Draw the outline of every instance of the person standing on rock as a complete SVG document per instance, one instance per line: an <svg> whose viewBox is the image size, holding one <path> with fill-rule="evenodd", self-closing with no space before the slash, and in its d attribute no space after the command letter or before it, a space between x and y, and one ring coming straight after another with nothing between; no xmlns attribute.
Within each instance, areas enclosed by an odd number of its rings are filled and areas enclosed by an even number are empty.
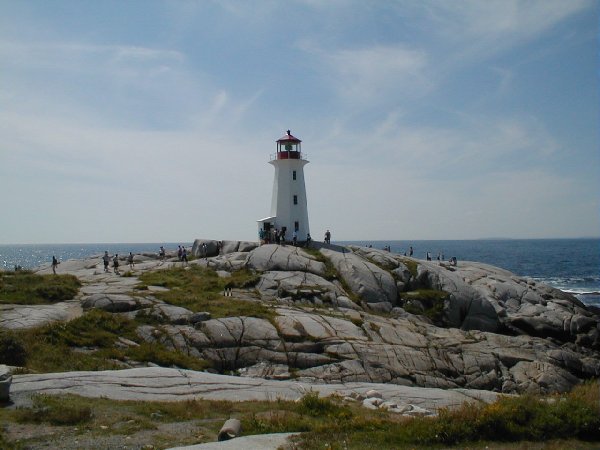
<svg viewBox="0 0 600 450"><path fill-rule="evenodd" d="M331 234L330 230L328 228L325 233L324 241L326 244L330 244Z"/></svg>
<svg viewBox="0 0 600 450"><path fill-rule="evenodd" d="M119 266L118 254L115 254L114 258L113 256L113 261L114 273L118 275L120 275L119 268L118 270Z"/></svg>
<svg viewBox="0 0 600 450"><path fill-rule="evenodd" d="M181 246L179 244L178 249L178 257L179 261L182 261L182 257L183 251Z"/></svg>
<svg viewBox="0 0 600 450"><path fill-rule="evenodd" d="M53 274L56 274L56 269L59 263L56 257L54 255L52 258L52 266Z"/></svg>
<svg viewBox="0 0 600 450"><path fill-rule="evenodd" d="M131 269L135 268L134 267L134 255L130 251L128 258L128 262Z"/></svg>
<svg viewBox="0 0 600 450"><path fill-rule="evenodd" d="M108 274L109 270L110 256L109 256L107 251L106 250L102 258L103 260L104 268L104 272Z"/></svg>
<svg viewBox="0 0 600 450"><path fill-rule="evenodd" d="M163 246L160 246L159 255L160 259L162 260L164 259L166 254L165 250Z"/></svg>
<svg viewBox="0 0 600 450"><path fill-rule="evenodd" d="M292 239L293 245L293 246L297 246L297 231L295 231L294 230Z"/></svg>
<svg viewBox="0 0 600 450"><path fill-rule="evenodd" d="M181 262L182 260L183 265L187 265L188 264L187 251L184 246L183 248L182 246Z"/></svg>

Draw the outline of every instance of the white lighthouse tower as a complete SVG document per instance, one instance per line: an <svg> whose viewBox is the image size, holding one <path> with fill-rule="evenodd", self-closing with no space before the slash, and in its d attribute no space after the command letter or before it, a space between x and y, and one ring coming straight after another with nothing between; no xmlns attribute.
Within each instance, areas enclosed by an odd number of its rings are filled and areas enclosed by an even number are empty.
<svg viewBox="0 0 600 450"><path fill-rule="evenodd" d="M291 241L295 231L298 241L305 241L310 232L309 228L306 193L303 168L308 162L301 150L301 140L295 137L287 129L287 134L276 141L277 147L276 155L271 155L270 163L275 167L270 217L258 221L259 234L264 234L266 238L272 237L273 230L284 231L286 240Z"/></svg>

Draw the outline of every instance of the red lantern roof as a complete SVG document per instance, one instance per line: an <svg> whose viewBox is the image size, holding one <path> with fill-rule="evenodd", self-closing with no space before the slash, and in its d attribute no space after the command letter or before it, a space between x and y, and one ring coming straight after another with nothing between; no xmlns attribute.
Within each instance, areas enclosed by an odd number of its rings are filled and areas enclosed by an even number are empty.
<svg viewBox="0 0 600 450"><path fill-rule="evenodd" d="M278 140L276 141L279 143L299 143L302 141L292 135L291 134L290 130L287 130L287 134Z"/></svg>

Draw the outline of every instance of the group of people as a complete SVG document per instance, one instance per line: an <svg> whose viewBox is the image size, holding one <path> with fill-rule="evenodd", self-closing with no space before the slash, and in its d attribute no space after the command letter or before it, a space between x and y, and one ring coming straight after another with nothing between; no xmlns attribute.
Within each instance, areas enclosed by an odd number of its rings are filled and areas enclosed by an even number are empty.
<svg viewBox="0 0 600 450"><path fill-rule="evenodd" d="M445 260L445 256L443 252L439 252L436 257L437 261L441 264ZM453 257L449 258L448 263L449 261L450 265L455 266L457 265L457 259L454 255ZM427 261L432 261L432 257L431 252L426 252L426 257Z"/></svg>
<svg viewBox="0 0 600 450"><path fill-rule="evenodd" d="M285 227L280 230L276 228L274 228L267 230L261 228L259 232L260 245L274 243L278 245L285 245L286 241L286 231ZM296 230L293 230L291 242L293 246L298 246L298 234ZM308 233L305 241L307 246L309 245L312 240L310 233Z"/></svg>
<svg viewBox="0 0 600 450"><path fill-rule="evenodd" d="M118 253L111 257L108 253L106 250L102 258L104 267L104 273L111 273L109 268L111 260L113 264L113 270L115 274L120 275L119 266L120 266ZM134 260L134 256L131 251L127 257L127 263L132 270L135 265Z"/></svg>
<svg viewBox="0 0 600 450"><path fill-rule="evenodd" d="M286 241L286 229L282 228L281 230L274 228L267 230L261 228L259 231L259 237L260 245L273 243L279 245L285 245ZM292 234L291 242L293 246L298 246L298 234L296 230ZM330 244L331 240L331 234L330 230L326 230L324 237L324 244ZM305 247L311 246L312 238L308 232L305 241Z"/></svg>
<svg viewBox="0 0 600 450"><path fill-rule="evenodd" d="M178 246L178 253L177 251L179 261L183 262L185 264L184 265L188 263L187 250L184 246Z"/></svg>

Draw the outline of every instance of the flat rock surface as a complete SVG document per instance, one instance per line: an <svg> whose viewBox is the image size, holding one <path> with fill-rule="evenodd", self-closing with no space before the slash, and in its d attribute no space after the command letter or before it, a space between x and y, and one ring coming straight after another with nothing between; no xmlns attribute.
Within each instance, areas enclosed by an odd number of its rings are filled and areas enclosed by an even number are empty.
<svg viewBox="0 0 600 450"><path fill-rule="evenodd" d="M82 314L82 309L78 300L72 300L74 301L62 302L50 305L0 305L0 328L10 329L14 330L30 328L53 322L64 321L77 317Z"/></svg>
<svg viewBox="0 0 600 450"><path fill-rule="evenodd" d="M272 434L256 435L239 437L227 441L207 443L181 447L175 447L167 450L256 450L276 450L281 448L285 449L290 437L299 433L276 433Z"/></svg>
<svg viewBox="0 0 600 450"><path fill-rule="evenodd" d="M313 390L324 397L335 393L344 397L358 394L363 395L372 389L380 392L384 400L419 406L429 411L434 411L443 407L456 407L468 400L480 400L488 402L495 400L499 394L493 392L464 389L452 389L422 388L390 384L370 383L322 384L291 381L266 380L255 378L239 377L176 369L155 367L111 371L51 373L42 374L14 375L10 392L11 400L16 406L27 404L31 395L38 393L51 394L73 394L95 398L101 397L118 400L163 401L180 401L197 398L216 400L241 401L254 400L274 400L278 399L295 400Z"/></svg>

